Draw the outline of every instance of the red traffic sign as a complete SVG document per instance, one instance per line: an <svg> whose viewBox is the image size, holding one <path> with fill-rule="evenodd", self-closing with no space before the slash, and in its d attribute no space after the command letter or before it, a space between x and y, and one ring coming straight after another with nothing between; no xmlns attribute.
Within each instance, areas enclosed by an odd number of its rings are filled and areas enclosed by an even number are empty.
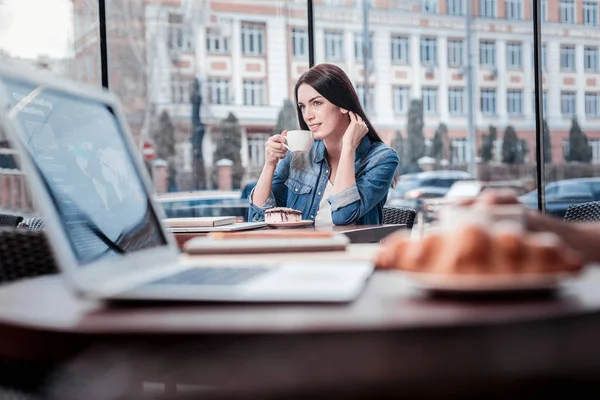
<svg viewBox="0 0 600 400"><path fill-rule="evenodd" d="M154 160L156 157L156 153L155 148L153 144L147 141L146 140L143 144L142 149L142 153L145 160L150 161Z"/></svg>

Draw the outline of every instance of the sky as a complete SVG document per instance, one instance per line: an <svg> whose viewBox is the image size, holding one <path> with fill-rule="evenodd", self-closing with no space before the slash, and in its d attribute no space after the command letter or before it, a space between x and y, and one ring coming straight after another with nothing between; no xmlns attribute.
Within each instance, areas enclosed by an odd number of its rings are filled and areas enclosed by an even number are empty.
<svg viewBox="0 0 600 400"><path fill-rule="evenodd" d="M12 57L31 58L36 58L42 54L53 58L61 58L70 56L73 52L72 41L73 32L72 13L72 4L70 0L0 0L0 50L7 51Z"/></svg>

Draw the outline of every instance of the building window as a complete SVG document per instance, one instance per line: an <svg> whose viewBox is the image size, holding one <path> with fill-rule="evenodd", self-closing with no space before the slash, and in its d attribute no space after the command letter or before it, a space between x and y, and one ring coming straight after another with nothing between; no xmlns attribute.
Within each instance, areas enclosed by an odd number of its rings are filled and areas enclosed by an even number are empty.
<svg viewBox="0 0 600 400"><path fill-rule="evenodd" d="M559 5L559 23L575 24L575 4L574 0L560 0Z"/></svg>
<svg viewBox="0 0 600 400"><path fill-rule="evenodd" d="M600 162L600 140L596 139L590 139L588 143L591 148L592 152L592 158L591 162L596 164Z"/></svg>
<svg viewBox="0 0 600 400"><path fill-rule="evenodd" d="M220 78L209 78L208 81L208 88L209 98L210 104L230 104L229 87L230 83L228 79Z"/></svg>
<svg viewBox="0 0 600 400"><path fill-rule="evenodd" d="M589 47L585 46L584 49L584 67L585 71L592 72L598 72L598 47Z"/></svg>
<svg viewBox="0 0 600 400"><path fill-rule="evenodd" d="M521 12L522 7L522 3L521 0L506 0L506 18L509 20L518 20L522 19Z"/></svg>
<svg viewBox="0 0 600 400"><path fill-rule="evenodd" d="M452 155L452 164L465 164L467 160L467 143L466 139L451 139Z"/></svg>
<svg viewBox="0 0 600 400"><path fill-rule="evenodd" d="M464 88L449 88L449 111L450 115L464 115Z"/></svg>
<svg viewBox="0 0 600 400"><path fill-rule="evenodd" d="M560 46L560 62L561 70L566 71L575 71L575 46Z"/></svg>
<svg viewBox="0 0 600 400"><path fill-rule="evenodd" d="M340 6L344 6L346 5L346 1L344 0L324 0L323 3L323 4L327 5Z"/></svg>
<svg viewBox="0 0 600 400"><path fill-rule="evenodd" d="M343 60L343 36L342 32L336 31L324 31L325 45L325 56L326 60L333 61L339 61Z"/></svg>
<svg viewBox="0 0 600 400"><path fill-rule="evenodd" d="M586 116L591 117L599 117L599 104L600 94L595 92L585 92L585 110Z"/></svg>
<svg viewBox="0 0 600 400"><path fill-rule="evenodd" d="M522 43L507 43L507 67L510 69L522 69Z"/></svg>
<svg viewBox="0 0 600 400"><path fill-rule="evenodd" d="M193 152L192 143L189 141L181 141L176 143L175 144L175 149L176 155L175 162L178 170L186 172L192 172L192 158Z"/></svg>
<svg viewBox="0 0 600 400"><path fill-rule="evenodd" d="M263 81L255 80L244 80L243 84L244 96L244 105L259 106L265 104L265 89Z"/></svg>
<svg viewBox="0 0 600 400"><path fill-rule="evenodd" d="M424 87L422 90L423 109L426 114L437 114L437 88L428 87Z"/></svg>
<svg viewBox="0 0 600 400"><path fill-rule="evenodd" d="M306 58L308 55L308 37L307 30L294 28L292 31L292 49L294 58Z"/></svg>
<svg viewBox="0 0 600 400"><path fill-rule="evenodd" d="M191 46L183 21L183 16L180 14L174 14L169 14L168 39L168 45L169 49L176 50L189 50Z"/></svg>
<svg viewBox="0 0 600 400"><path fill-rule="evenodd" d="M547 91L543 91L542 94L542 114L544 118L547 114ZM535 106L536 98L536 93L534 92L532 97L533 101L533 106L532 108L534 113L535 113L535 109L536 105Z"/></svg>
<svg viewBox="0 0 600 400"><path fill-rule="evenodd" d="M375 90L373 85L369 85L368 98L365 92L365 88L364 84L358 84L356 87L356 91L359 99L363 107L367 110L372 110L374 106L373 101L375 97L374 94L374 90Z"/></svg>
<svg viewBox="0 0 600 400"><path fill-rule="evenodd" d="M496 4L495 0L480 0L480 16L486 18L495 18L496 14L495 10L496 8Z"/></svg>
<svg viewBox="0 0 600 400"><path fill-rule="evenodd" d="M480 41L480 65L486 67L495 67L495 42L493 41L483 40L485 41Z"/></svg>
<svg viewBox="0 0 600 400"><path fill-rule="evenodd" d="M547 69L547 45L545 44L543 44L541 50L541 58L542 70L546 71Z"/></svg>
<svg viewBox="0 0 600 400"><path fill-rule="evenodd" d="M249 165L255 167L261 167L264 165L265 157L265 142L268 140L269 136L268 134L249 134L248 137L248 157Z"/></svg>
<svg viewBox="0 0 600 400"><path fill-rule="evenodd" d="M461 39L448 39L448 67L461 67L463 63L464 58L463 53L463 47L464 41Z"/></svg>
<svg viewBox="0 0 600 400"><path fill-rule="evenodd" d="M547 9L547 0L540 0L540 9L539 7L542 22L547 22L548 18ZM534 0L530 1L531 9L531 15L533 19L533 6Z"/></svg>
<svg viewBox="0 0 600 400"><path fill-rule="evenodd" d="M591 26L598 26L598 2L587 2L587 1L583 3L583 21L584 25Z"/></svg>
<svg viewBox="0 0 600 400"><path fill-rule="evenodd" d="M354 50L355 60L359 61L363 59L363 33L354 33ZM369 48L367 49L368 55L368 60L371 61L373 60L373 35L371 32L369 35Z"/></svg>
<svg viewBox="0 0 600 400"><path fill-rule="evenodd" d="M392 61L396 63L407 64L409 63L409 38L406 36L398 36L396 35L391 37L391 51Z"/></svg>
<svg viewBox="0 0 600 400"><path fill-rule="evenodd" d="M522 90L507 90L507 111L509 115L515 116L519 116L523 115L523 94Z"/></svg>
<svg viewBox="0 0 600 400"><path fill-rule="evenodd" d="M171 82L171 97L172 103L179 104L185 104L190 102L190 83L188 80L180 79L173 79Z"/></svg>
<svg viewBox="0 0 600 400"><path fill-rule="evenodd" d="M465 7L464 6L464 0L447 0L447 11L448 15L461 16L463 16Z"/></svg>
<svg viewBox="0 0 600 400"><path fill-rule="evenodd" d="M394 112L399 115L404 114L408 111L409 95L409 87L403 86L394 86L393 90L394 102L393 101L394 107Z"/></svg>
<svg viewBox="0 0 600 400"><path fill-rule="evenodd" d="M576 93L569 91L562 91L561 94L561 112L562 116L566 117L570 117L576 114Z"/></svg>
<svg viewBox="0 0 600 400"><path fill-rule="evenodd" d="M481 89L481 113L488 116L496 114L496 89Z"/></svg>
<svg viewBox="0 0 600 400"><path fill-rule="evenodd" d="M221 35L209 29L208 28L206 39L206 46L207 52L212 53L219 53L224 54L229 53L229 42L228 38Z"/></svg>
<svg viewBox="0 0 600 400"><path fill-rule="evenodd" d="M422 65L430 66L431 65L436 65L437 61L437 42L436 38L423 37L425 38L421 38L421 61Z"/></svg>
<svg viewBox="0 0 600 400"><path fill-rule="evenodd" d="M421 8L422 12L430 14L437 14L438 12L438 1L436 0L421 0L422 7Z"/></svg>
<svg viewBox="0 0 600 400"><path fill-rule="evenodd" d="M256 24L243 24L241 29L242 41L242 53L247 56L259 56L263 55L264 47L264 25Z"/></svg>

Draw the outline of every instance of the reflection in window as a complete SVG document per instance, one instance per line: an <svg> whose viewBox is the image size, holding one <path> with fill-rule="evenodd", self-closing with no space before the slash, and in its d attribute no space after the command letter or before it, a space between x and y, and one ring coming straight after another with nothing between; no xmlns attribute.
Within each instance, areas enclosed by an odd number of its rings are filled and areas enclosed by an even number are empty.
<svg viewBox="0 0 600 400"><path fill-rule="evenodd" d="M404 114L408 111L409 95L409 87L405 86L394 86L393 90L394 102L394 110L395 114Z"/></svg>
<svg viewBox="0 0 600 400"><path fill-rule="evenodd" d="M521 43L508 43L507 48L507 67L510 69L522 69L522 47Z"/></svg>
<svg viewBox="0 0 600 400"><path fill-rule="evenodd" d="M308 57L308 35L306 29L293 28L292 31L292 51L294 58L304 58Z"/></svg>
<svg viewBox="0 0 600 400"><path fill-rule="evenodd" d="M391 39L391 50L392 62L404 64L409 64L409 40L408 36L402 36L394 35Z"/></svg>
<svg viewBox="0 0 600 400"><path fill-rule="evenodd" d="M506 0L506 18L510 20L518 20L522 19L521 12L522 7L522 3L521 0Z"/></svg>
<svg viewBox="0 0 600 400"><path fill-rule="evenodd" d="M467 145L466 139L451 139L452 155L452 162L455 164L462 164L466 163Z"/></svg>
<svg viewBox="0 0 600 400"><path fill-rule="evenodd" d="M189 89L190 83L187 79L174 78L171 82L171 98L173 103L178 104L184 104L189 103L190 95Z"/></svg>
<svg viewBox="0 0 600 400"><path fill-rule="evenodd" d="M576 93L571 91L562 91L561 94L561 114L565 117L570 117L576 114Z"/></svg>
<svg viewBox="0 0 600 400"><path fill-rule="evenodd" d="M464 88L449 88L449 111L450 115L463 115L464 111Z"/></svg>
<svg viewBox="0 0 600 400"><path fill-rule="evenodd" d="M480 42L480 65L487 67L495 67L495 41L484 40Z"/></svg>
<svg viewBox="0 0 600 400"><path fill-rule="evenodd" d="M461 67L463 63L463 49L464 41L461 39L448 39L448 67Z"/></svg>
<svg viewBox="0 0 600 400"><path fill-rule="evenodd" d="M594 117L594 118L599 116L599 106L600 94L596 92L585 92L585 113L587 117Z"/></svg>
<svg viewBox="0 0 600 400"><path fill-rule="evenodd" d="M592 72L598 72L598 47L590 47L586 46L584 49L584 67L585 71Z"/></svg>
<svg viewBox="0 0 600 400"><path fill-rule="evenodd" d="M437 42L436 38L425 37L421 39L421 61L422 65L431 66L436 65L437 61Z"/></svg>
<svg viewBox="0 0 600 400"><path fill-rule="evenodd" d="M437 14L438 10L438 4L437 0L421 0L422 4L422 12L432 14Z"/></svg>
<svg viewBox="0 0 600 400"><path fill-rule="evenodd" d="M263 55L263 51L264 45L263 41L264 39L264 25L260 24L248 24L246 23L242 25L241 33L242 37L242 54L250 56L259 56Z"/></svg>
<svg viewBox="0 0 600 400"><path fill-rule="evenodd" d="M365 88L364 84L358 84L356 87L357 94L359 99L361 103L365 109L365 111L369 111L373 109L374 103L373 105L374 93L374 87L373 85L369 85L369 90L368 97L366 97L367 95L365 92Z"/></svg>
<svg viewBox="0 0 600 400"><path fill-rule="evenodd" d="M496 13L495 10L496 6L495 4L495 0L480 0L480 16L486 18L495 18Z"/></svg>
<svg viewBox="0 0 600 400"><path fill-rule="evenodd" d="M355 60L360 61L363 59L363 33L354 33L354 54ZM371 32L369 35L369 47L367 50L368 54L367 55L369 60L373 60L373 35Z"/></svg>
<svg viewBox="0 0 600 400"><path fill-rule="evenodd" d="M585 1L583 4L583 21L584 25L589 26L598 26L598 2L593 2Z"/></svg>
<svg viewBox="0 0 600 400"><path fill-rule="evenodd" d="M324 31L325 45L325 56L326 60L331 61L339 61L343 60L343 36L342 32L336 31Z"/></svg>
<svg viewBox="0 0 600 400"><path fill-rule="evenodd" d="M210 104L229 104L229 89L230 83L228 79L222 78L209 78L208 81L208 86L209 98Z"/></svg>
<svg viewBox="0 0 600 400"><path fill-rule="evenodd" d="M564 45L560 47L560 64L561 70L566 71L575 71L575 47L568 45Z"/></svg>
<svg viewBox="0 0 600 400"><path fill-rule="evenodd" d="M562 23L575 24L575 5L574 0L560 0L559 5L559 22Z"/></svg>
<svg viewBox="0 0 600 400"><path fill-rule="evenodd" d="M426 114L437 114L437 88L431 87L424 87L422 90L423 109Z"/></svg>
<svg viewBox="0 0 600 400"><path fill-rule="evenodd" d="M482 114L487 115L496 115L496 89L481 89L481 97L480 101L481 105L481 110Z"/></svg>
<svg viewBox="0 0 600 400"><path fill-rule="evenodd" d="M509 115L514 116L519 116L523 115L523 90L507 90L507 111Z"/></svg>
<svg viewBox="0 0 600 400"><path fill-rule="evenodd" d="M447 0L447 11L448 15L460 16L464 15L464 9L465 11L464 3L463 5L464 0Z"/></svg>
<svg viewBox="0 0 600 400"><path fill-rule="evenodd" d="M265 105L265 91L264 82L259 80L244 80L243 84L244 94L244 104L254 106Z"/></svg>
<svg viewBox="0 0 600 400"><path fill-rule="evenodd" d="M206 48L209 53L216 53L225 54L229 53L229 41L227 37L225 37L211 29L207 30L206 44Z"/></svg>

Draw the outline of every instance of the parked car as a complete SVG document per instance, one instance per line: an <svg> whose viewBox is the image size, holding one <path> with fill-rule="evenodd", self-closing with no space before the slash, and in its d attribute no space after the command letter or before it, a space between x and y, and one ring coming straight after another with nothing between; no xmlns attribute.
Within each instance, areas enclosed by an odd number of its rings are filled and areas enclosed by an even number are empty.
<svg viewBox="0 0 600 400"><path fill-rule="evenodd" d="M241 199L241 191L198 191L194 192L182 192L159 194L156 198L158 203L163 206L167 218L194 217L221 216L235 216L240 218L247 219L249 205L247 199Z"/></svg>
<svg viewBox="0 0 600 400"><path fill-rule="evenodd" d="M600 178L575 178L548 183L545 188L545 200L547 213L563 219L569 206L575 204L600 200ZM528 207L538 209L538 194L536 189L526 194L522 195L519 199L522 203Z"/></svg>

